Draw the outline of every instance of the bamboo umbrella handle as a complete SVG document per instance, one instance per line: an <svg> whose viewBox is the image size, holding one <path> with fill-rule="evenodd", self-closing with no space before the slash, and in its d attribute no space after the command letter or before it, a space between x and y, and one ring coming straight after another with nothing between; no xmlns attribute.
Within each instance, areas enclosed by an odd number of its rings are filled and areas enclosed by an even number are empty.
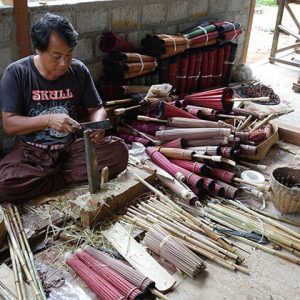
<svg viewBox="0 0 300 300"><path fill-rule="evenodd" d="M259 123L252 129L251 128L250 133L254 132L254 131L259 129L263 126L274 117L274 114L271 114Z"/></svg>
<svg viewBox="0 0 300 300"><path fill-rule="evenodd" d="M233 115L221 114L217 114L216 116L218 117L231 119L244 120L247 118L244 116Z"/></svg>
<svg viewBox="0 0 300 300"><path fill-rule="evenodd" d="M169 300L169 298L157 290L155 289L149 289L151 293L160 299L165 300Z"/></svg>
<svg viewBox="0 0 300 300"><path fill-rule="evenodd" d="M146 134L140 131L139 131L131 126L122 121L122 124L133 131L133 132L146 139L150 141L154 144L157 144L161 142L156 140L155 140L151 138Z"/></svg>
<svg viewBox="0 0 300 300"><path fill-rule="evenodd" d="M247 125L248 127L248 125L250 122L252 118L252 115L249 115L245 121L235 130L240 131L242 131Z"/></svg>
<svg viewBox="0 0 300 300"><path fill-rule="evenodd" d="M137 119L141 121L152 122L166 123L167 125L168 121L169 120L163 120L155 118L153 118L141 115L139 115L138 114Z"/></svg>
<svg viewBox="0 0 300 300"><path fill-rule="evenodd" d="M269 186L263 184L259 184L253 183L249 181L236 177L233 179L235 182L242 183L253 186L260 190L264 191L268 191L269 190Z"/></svg>
<svg viewBox="0 0 300 300"><path fill-rule="evenodd" d="M137 109L141 107L141 105L135 105L137 106L133 106L128 108L122 108L116 109L114 110L114 114L118 116L124 114L129 111Z"/></svg>
<svg viewBox="0 0 300 300"><path fill-rule="evenodd" d="M109 105L108 106L112 105L116 105L121 104L128 103L132 101L132 98L125 98L127 99L114 100L105 102L105 105Z"/></svg>
<svg viewBox="0 0 300 300"><path fill-rule="evenodd" d="M271 99L268 97L260 97L256 98L234 98L229 101L238 102L254 101L263 102L267 102Z"/></svg>
<svg viewBox="0 0 300 300"><path fill-rule="evenodd" d="M267 166L266 165L258 164L257 165L246 161L241 160L240 163L252 168L253 168L261 172L263 172L267 170Z"/></svg>
<svg viewBox="0 0 300 300"><path fill-rule="evenodd" d="M222 162L222 156L214 156L204 155L196 153L196 154L191 155L195 158L205 159L214 161L218 162Z"/></svg>

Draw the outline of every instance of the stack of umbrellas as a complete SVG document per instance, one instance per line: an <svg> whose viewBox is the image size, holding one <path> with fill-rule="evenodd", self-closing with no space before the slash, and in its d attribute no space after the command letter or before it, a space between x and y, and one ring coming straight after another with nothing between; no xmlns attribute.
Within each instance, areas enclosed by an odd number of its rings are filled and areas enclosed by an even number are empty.
<svg viewBox="0 0 300 300"><path fill-rule="evenodd" d="M155 58L150 56L144 55L137 53L113 52L103 59L104 71L107 77L111 79L120 81L138 76L149 73L155 70L157 63Z"/></svg>
<svg viewBox="0 0 300 300"><path fill-rule="evenodd" d="M104 32L100 40L99 47L101 51L106 53L108 52L117 51L130 52L134 52L134 47L127 41L116 35L115 33L111 32Z"/></svg>

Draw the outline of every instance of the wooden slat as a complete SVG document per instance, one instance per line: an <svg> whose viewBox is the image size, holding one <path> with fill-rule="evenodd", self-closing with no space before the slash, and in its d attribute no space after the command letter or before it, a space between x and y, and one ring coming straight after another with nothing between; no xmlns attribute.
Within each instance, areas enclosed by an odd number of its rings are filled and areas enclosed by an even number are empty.
<svg viewBox="0 0 300 300"><path fill-rule="evenodd" d="M31 50L29 34L29 20L28 15L29 17L27 0L13 0L14 10L13 8L13 13L16 26L16 43L19 50L19 56L20 58L25 57L31 54Z"/></svg>
<svg viewBox="0 0 300 300"><path fill-rule="evenodd" d="M286 142L297 145L300 145L300 126L296 126L290 125L286 123L279 121L273 121L278 127L279 138Z"/></svg>
<svg viewBox="0 0 300 300"><path fill-rule="evenodd" d="M146 250L131 237L129 232L119 223L115 223L115 224L105 231L102 232L106 238L126 260L136 269L146 276L155 281L155 288L162 292L166 292L174 286L176 282L174 278L151 256L150 256Z"/></svg>
<svg viewBox="0 0 300 300"><path fill-rule="evenodd" d="M255 0L251 0L251 4L250 8L248 21L246 33L245 41L242 58L242 62L244 63L246 62L248 50L250 37L251 33L253 20L255 8L256 2Z"/></svg>

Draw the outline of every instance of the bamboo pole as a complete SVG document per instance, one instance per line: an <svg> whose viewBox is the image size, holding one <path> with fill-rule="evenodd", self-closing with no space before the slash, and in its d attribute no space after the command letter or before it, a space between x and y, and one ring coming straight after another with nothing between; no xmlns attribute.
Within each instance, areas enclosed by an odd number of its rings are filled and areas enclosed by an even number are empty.
<svg viewBox="0 0 300 300"><path fill-rule="evenodd" d="M41 295L44 300L46 300L46 296L43 288L41 280L35 265L34 260L33 254L30 247L28 240L25 233L24 229L19 212L17 206L13 206L14 210L17 220L19 227L21 230L21 234L24 240L26 249L27 249L27 253L28 253L31 265L34 275L34 277L36 280L37 285L40 291Z"/></svg>
<svg viewBox="0 0 300 300"><path fill-rule="evenodd" d="M251 103L251 101L262 102L266 102L270 101L270 98L268 97L259 97L255 98L234 98L228 101L237 102L246 102L250 101Z"/></svg>
<svg viewBox="0 0 300 300"><path fill-rule="evenodd" d="M152 289L154 288L150 289L149 289L152 294L162 300L169 300L169 298L160 292L156 289Z"/></svg>
<svg viewBox="0 0 300 300"><path fill-rule="evenodd" d="M141 105L135 105L137 106L133 106L128 108L118 108L114 110L114 114L118 116L126 113L129 111L137 109L141 107Z"/></svg>
<svg viewBox="0 0 300 300"><path fill-rule="evenodd" d="M27 265L26 264L25 260L23 257L19 247L18 246L16 239L13 233L12 228L9 222L8 218L3 212L2 206L1 208L0 206L0 211L3 213L4 217L5 225L8 233L11 240L14 251L15 251L18 258L25 274L26 278L33 290L35 296L38 300L42 300L40 293L33 280Z"/></svg>
<svg viewBox="0 0 300 300"><path fill-rule="evenodd" d="M114 100L105 102L105 105L111 106L112 105L117 105L129 103L132 101L132 98L125 98L127 99Z"/></svg>
<svg viewBox="0 0 300 300"><path fill-rule="evenodd" d="M245 121L240 125L236 128L236 131L241 131L248 126L251 121L252 117L252 115L249 115Z"/></svg>
<svg viewBox="0 0 300 300"><path fill-rule="evenodd" d="M254 242L244 238L235 236L231 236L234 238L241 241L246 243L252 246L260 249L271 254L273 254L284 259L294 263L300 265L300 259L290 256L275 250L267 247L258 243Z"/></svg>
<svg viewBox="0 0 300 300"><path fill-rule="evenodd" d="M17 259L13 252L13 248L10 240L8 237L8 245L11 259L14 276L15 280L15 284L17 293L17 299L23 299L22 294L21 284L19 278L16 262L16 258Z"/></svg>
<svg viewBox="0 0 300 300"><path fill-rule="evenodd" d="M7 287L3 285L1 281L0 284L0 298L4 300L16 300L15 296L6 288Z"/></svg>
<svg viewBox="0 0 300 300"><path fill-rule="evenodd" d="M228 202L237 207L257 217L259 217L264 220L268 223L271 224L276 227L281 229L298 238L299 240L300 238L300 234L288 228L273 220L268 217L261 215L254 211L253 211L250 209L231 200L228 201Z"/></svg>
<svg viewBox="0 0 300 300"><path fill-rule="evenodd" d="M262 127L274 117L274 114L270 114L270 115L260 122L254 126L254 128L250 130L250 133L254 132L256 130L260 129Z"/></svg>
<svg viewBox="0 0 300 300"><path fill-rule="evenodd" d="M281 221L285 223L300 227L300 222L298 222L294 220L281 216L273 214L269 212L256 209L252 207L251 206L251 210L276 220Z"/></svg>

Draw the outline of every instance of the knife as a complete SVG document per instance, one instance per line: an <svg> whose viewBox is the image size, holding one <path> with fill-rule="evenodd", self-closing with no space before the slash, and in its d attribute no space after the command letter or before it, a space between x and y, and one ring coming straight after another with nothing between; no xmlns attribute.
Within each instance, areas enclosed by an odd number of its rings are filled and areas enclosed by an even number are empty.
<svg viewBox="0 0 300 300"><path fill-rule="evenodd" d="M111 129L113 127L109 119L107 119L103 120L94 122L88 122L80 123L81 128L78 130L82 130L82 131L90 129L92 130L103 129Z"/></svg>

